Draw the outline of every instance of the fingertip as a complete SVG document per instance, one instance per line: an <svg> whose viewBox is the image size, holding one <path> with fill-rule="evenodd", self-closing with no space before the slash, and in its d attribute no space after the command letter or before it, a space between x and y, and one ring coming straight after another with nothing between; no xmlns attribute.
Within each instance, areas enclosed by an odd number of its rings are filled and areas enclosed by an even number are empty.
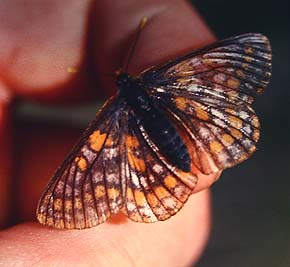
<svg viewBox="0 0 290 267"><path fill-rule="evenodd" d="M196 193L209 188L219 179L222 173L222 171L218 171L218 172L210 174L206 174L198 173L198 182L195 188L193 193Z"/></svg>
<svg viewBox="0 0 290 267"><path fill-rule="evenodd" d="M33 264L37 261L41 266L59 266L61 265L72 266L82 265L103 266L188 266L196 262L203 250L208 238L210 230L210 196L208 191L204 191L190 197L189 201L181 211L168 220L150 224L132 222L128 220L127 222L118 224L106 223L90 229L80 230L61 230L44 227L36 223L28 223L16 226L0 233L1 244L0 249L0 261L9 266L18 261L25 265Z"/></svg>

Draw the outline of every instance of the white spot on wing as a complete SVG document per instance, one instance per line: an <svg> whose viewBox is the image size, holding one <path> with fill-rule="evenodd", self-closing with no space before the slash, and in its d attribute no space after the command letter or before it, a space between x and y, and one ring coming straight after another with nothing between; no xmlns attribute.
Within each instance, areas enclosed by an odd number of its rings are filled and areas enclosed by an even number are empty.
<svg viewBox="0 0 290 267"><path fill-rule="evenodd" d="M145 206L139 209L139 212L147 217L152 218L152 221L153 219L156 220L156 218L149 205L147 203Z"/></svg>
<svg viewBox="0 0 290 267"><path fill-rule="evenodd" d="M156 91L159 92L165 92L165 90L161 88L157 88Z"/></svg>
<svg viewBox="0 0 290 267"><path fill-rule="evenodd" d="M88 148L86 145L85 147L83 147L81 151L82 153L86 158L89 164L90 163L94 160L94 159L96 156L96 154L89 149Z"/></svg>
<svg viewBox="0 0 290 267"><path fill-rule="evenodd" d="M103 155L104 160L108 160L116 158L118 154L118 152L116 148L105 148L107 149L103 149L103 153L104 157Z"/></svg>
<svg viewBox="0 0 290 267"><path fill-rule="evenodd" d="M139 184L139 179L135 172L131 172L131 176L133 184L137 187L141 186Z"/></svg>
<svg viewBox="0 0 290 267"><path fill-rule="evenodd" d="M174 191L175 195L177 198L181 198L183 195L184 191L182 186L178 185L176 187L175 185Z"/></svg>
<svg viewBox="0 0 290 267"><path fill-rule="evenodd" d="M217 74L213 77L213 78L215 82L219 83L223 83L226 79L226 75L221 73Z"/></svg>
<svg viewBox="0 0 290 267"><path fill-rule="evenodd" d="M113 172L111 173L107 173L106 176L106 180L110 183L119 183L119 177L120 176L116 175L117 174Z"/></svg>
<svg viewBox="0 0 290 267"><path fill-rule="evenodd" d="M217 117L223 119L225 119L225 117L223 113L216 109L212 108L211 111L212 114Z"/></svg>
<svg viewBox="0 0 290 267"><path fill-rule="evenodd" d="M251 134L252 131L250 126L249 125L245 125L247 126L243 127L244 132L248 133L246 134Z"/></svg>
<svg viewBox="0 0 290 267"><path fill-rule="evenodd" d="M145 177L141 176L140 179L141 185L146 189L150 188L149 187L147 180Z"/></svg>
<svg viewBox="0 0 290 267"><path fill-rule="evenodd" d="M153 170L158 174L162 173L163 168L162 167L161 165L157 164L156 163L153 167Z"/></svg>
<svg viewBox="0 0 290 267"><path fill-rule="evenodd" d="M130 212L134 211L136 208L135 204L134 203L130 201L131 202L127 202L127 210Z"/></svg>
<svg viewBox="0 0 290 267"><path fill-rule="evenodd" d="M205 128L204 127L200 127L199 132L199 133L202 138L207 140L210 136L210 132Z"/></svg>
<svg viewBox="0 0 290 267"><path fill-rule="evenodd" d="M242 110L243 111L239 111L239 113L238 113L240 118L244 119L244 120L248 118L249 118L249 114L246 112Z"/></svg>
<svg viewBox="0 0 290 267"><path fill-rule="evenodd" d="M177 204L175 200L171 198L167 197L162 200L162 201L165 206L171 209L175 209L175 208Z"/></svg>
<svg viewBox="0 0 290 267"><path fill-rule="evenodd" d="M93 175L92 179L94 183L99 183L97 182L103 181L103 173L101 172L95 172Z"/></svg>
<svg viewBox="0 0 290 267"><path fill-rule="evenodd" d="M220 119L218 118L214 118L213 120L215 124L219 126L224 128L227 127L226 123Z"/></svg>

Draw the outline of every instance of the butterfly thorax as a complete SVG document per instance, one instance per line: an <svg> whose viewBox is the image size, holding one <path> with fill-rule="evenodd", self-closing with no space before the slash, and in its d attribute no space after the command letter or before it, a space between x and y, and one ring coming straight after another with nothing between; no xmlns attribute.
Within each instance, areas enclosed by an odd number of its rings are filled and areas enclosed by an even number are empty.
<svg viewBox="0 0 290 267"><path fill-rule="evenodd" d="M141 83L139 79L131 77L129 74L124 73L119 75L117 82L119 89L120 96L126 101L129 106L133 108L134 111L138 113L138 111L142 113L148 111L149 113L152 108L153 108L150 102L152 102L150 98L143 88Z"/></svg>
<svg viewBox="0 0 290 267"><path fill-rule="evenodd" d="M128 74L124 73L119 75L117 82L119 89L119 95L134 112L134 118L136 119L137 123L143 126L146 132L159 149L162 154L175 166L184 171L190 171L190 157L186 145L171 121L168 118L164 111L160 109L156 103L156 100L148 94L142 81L137 78L133 78Z"/></svg>

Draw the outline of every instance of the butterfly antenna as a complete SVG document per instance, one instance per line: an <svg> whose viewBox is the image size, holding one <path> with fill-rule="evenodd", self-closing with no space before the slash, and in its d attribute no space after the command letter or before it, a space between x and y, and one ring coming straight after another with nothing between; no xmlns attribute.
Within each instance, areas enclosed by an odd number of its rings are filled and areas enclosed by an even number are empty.
<svg viewBox="0 0 290 267"><path fill-rule="evenodd" d="M127 61L124 68L123 69L126 74L128 69L128 68L135 51L136 46L140 36L141 32L145 26L148 20L148 17L144 16L140 21L137 32L134 39L133 43L130 49L130 51L127 58Z"/></svg>

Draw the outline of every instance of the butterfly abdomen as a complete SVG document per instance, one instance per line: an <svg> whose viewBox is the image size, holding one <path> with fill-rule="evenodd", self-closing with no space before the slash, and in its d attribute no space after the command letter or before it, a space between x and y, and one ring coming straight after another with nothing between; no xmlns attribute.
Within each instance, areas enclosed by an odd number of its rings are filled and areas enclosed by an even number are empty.
<svg viewBox="0 0 290 267"><path fill-rule="evenodd" d="M120 94L135 113L135 117L139 123L143 126L148 135L159 149L161 153L171 164L184 171L190 171L190 157L186 145L176 129L163 112L159 108L155 106L153 101L143 88L139 84L134 84L134 80L130 80L126 84L122 84L120 90Z"/></svg>

